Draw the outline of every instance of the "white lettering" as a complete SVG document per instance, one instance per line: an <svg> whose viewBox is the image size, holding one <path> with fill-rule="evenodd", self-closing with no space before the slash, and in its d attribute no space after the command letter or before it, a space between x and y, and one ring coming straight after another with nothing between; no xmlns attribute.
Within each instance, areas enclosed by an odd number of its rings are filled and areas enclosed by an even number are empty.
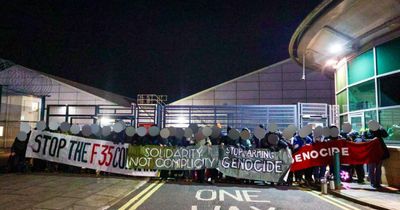
<svg viewBox="0 0 400 210"><path fill-rule="evenodd" d="M247 202L259 202L268 203L271 201L265 200L255 200L251 198L257 198L260 196L253 194L248 194L251 193L259 193L262 191L252 190L242 190L243 196Z"/></svg>
<svg viewBox="0 0 400 210"><path fill-rule="evenodd" d="M194 197L198 200L205 201L211 201L216 199L217 198L217 194L215 190L203 189L204 190L199 190L196 192L196 196ZM202 197L203 192L211 192L211 196L208 198L206 198Z"/></svg>
<svg viewBox="0 0 400 210"><path fill-rule="evenodd" d="M235 190L236 196L227 192L228 191L223 190L219 190L219 199L220 201L224 201L225 199L224 194L225 194L234 199L237 201L243 201L243 199L241 195L239 190Z"/></svg>

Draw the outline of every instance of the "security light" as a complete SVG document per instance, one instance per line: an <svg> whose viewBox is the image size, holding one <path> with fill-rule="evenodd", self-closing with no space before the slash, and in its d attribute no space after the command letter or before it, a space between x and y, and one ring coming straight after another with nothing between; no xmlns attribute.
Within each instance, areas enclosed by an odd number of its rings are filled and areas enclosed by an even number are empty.
<svg viewBox="0 0 400 210"><path fill-rule="evenodd" d="M343 50L343 45L338 43L336 43L332 44L329 48L329 52L332 54L338 54L342 52Z"/></svg>
<svg viewBox="0 0 400 210"><path fill-rule="evenodd" d="M332 66L338 63L338 61L334 59L329 59L328 61L327 59L326 65L328 66Z"/></svg>
<svg viewBox="0 0 400 210"><path fill-rule="evenodd" d="M100 125L103 126L107 126L111 125L114 120L107 117L101 117L100 120Z"/></svg>

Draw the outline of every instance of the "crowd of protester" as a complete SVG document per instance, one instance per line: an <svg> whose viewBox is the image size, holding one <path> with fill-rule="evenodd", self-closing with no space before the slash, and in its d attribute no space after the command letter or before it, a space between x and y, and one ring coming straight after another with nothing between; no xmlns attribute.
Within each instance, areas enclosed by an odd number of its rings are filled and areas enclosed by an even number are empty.
<svg viewBox="0 0 400 210"><path fill-rule="evenodd" d="M384 149L384 155L381 160L389 158L389 152L383 140L389 134L382 128L376 131L368 130L362 133L355 132L345 133L335 136L315 136L311 133L305 137L301 137L297 131L291 139L285 139L280 131L272 132L267 132L263 138L259 139L253 135L247 139L238 138L233 140L229 135L222 134L212 137L206 137L200 141L193 138L171 136L163 139L160 135L152 136L148 134L142 137L136 134L131 137L127 136L125 132L118 133L114 132L107 136L96 135L86 136L86 138L101 139L111 141L116 144L125 143L133 145L145 145L176 146L183 147L193 145L220 145L229 146L246 149L268 149L273 151L277 151L288 148L294 153L304 146L313 144L318 142L339 141L349 141L357 143L365 142L374 138L378 138ZM13 172L40 171L46 171L53 172L58 171L72 173L91 173L99 175L108 173L72 166L36 159L25 159L25 153L28 141L20 141L17 137L12 146L9 161L9 170ZM160 170L160 177L164 179L182 179L186 181L209 182L232 182L234 183L247 182L251 183L252 181L223 176L217 169L206 169L204 170L188 171L170 170L172 171ZM332 174L332 166L322 166L320 167L314 167L290 173L287 182L283 183L266 183L271 185L278 184L292 185L294 183L302 185L308 185L319 184L321 179L329 178ZM363 165L342 165L341 170L348 171L350 179L345 181L353 181L353 174L356 175L358 183L364 183L365 173L365 168L370 172L368 176L373 187L380 187L381 181L381 171L382 161L377 163L369 164L367 168ZM225 133L229 133L232 128L228 127ZM274 134L277 138L268 138ZM80 132L77 136L83 136ZM264 128L262 124L258 126Z"/></svg>

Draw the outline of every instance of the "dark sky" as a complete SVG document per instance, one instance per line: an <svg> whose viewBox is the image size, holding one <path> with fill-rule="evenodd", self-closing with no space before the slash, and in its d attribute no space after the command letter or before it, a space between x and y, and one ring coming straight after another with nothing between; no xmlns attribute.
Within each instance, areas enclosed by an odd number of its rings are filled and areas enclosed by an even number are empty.
<svg viewBox="0 0 400 210"><path fill-rule="evenodd" d="M294 31L307 14L320 3L320 0L232 1L165 1L126 1L122 3L113 3L97 1L35 1L19 2L4 0L0 7L0 57L24 66L117 93L135 98L138 93L168 94L170 102L205 89L217 84L288 58L288 44Z"/></svg>

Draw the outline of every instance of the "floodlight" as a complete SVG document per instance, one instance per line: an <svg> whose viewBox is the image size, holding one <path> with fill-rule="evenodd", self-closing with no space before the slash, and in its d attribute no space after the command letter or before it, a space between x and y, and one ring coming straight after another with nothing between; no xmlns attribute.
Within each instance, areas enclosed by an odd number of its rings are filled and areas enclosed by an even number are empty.
<svg viewBox="0 0 400 210"><path fill-rule="evenodd" d="M342 44L336 43L332 44L329 48L329 52L332 54L338 54L342 52L344 48Z"/></svg>

